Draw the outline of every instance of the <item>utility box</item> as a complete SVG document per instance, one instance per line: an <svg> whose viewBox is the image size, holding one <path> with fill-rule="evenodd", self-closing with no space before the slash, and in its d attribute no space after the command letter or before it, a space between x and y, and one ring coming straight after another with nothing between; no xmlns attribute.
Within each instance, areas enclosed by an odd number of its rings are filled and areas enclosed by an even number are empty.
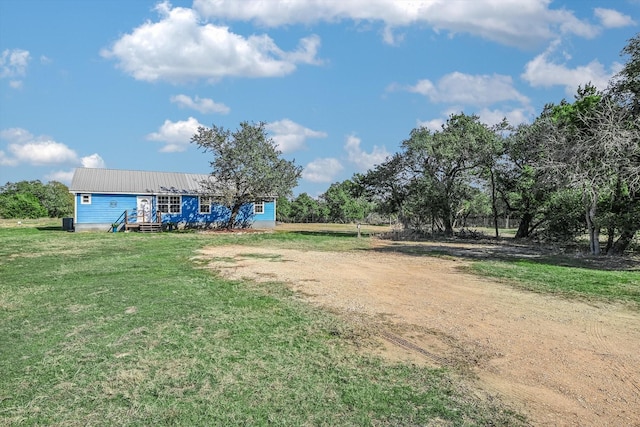
<svg viewBox="0 0 640 427"><path fill-rule="evenodd" d="M63 231L74 231L74 219L70 217L68 218L62 218L62 227Z"/></svg>

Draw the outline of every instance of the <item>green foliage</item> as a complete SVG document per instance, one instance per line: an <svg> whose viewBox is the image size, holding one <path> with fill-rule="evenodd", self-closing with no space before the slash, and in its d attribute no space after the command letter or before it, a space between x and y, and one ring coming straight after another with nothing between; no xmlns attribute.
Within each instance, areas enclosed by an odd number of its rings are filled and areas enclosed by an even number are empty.
<svg viewBox="0 0 640 427"><path fill-rule="evenodd" d="M291 203L291 220L294 222L300 222L304 223L309 222L326 222L328 215L326 205L313 198L306 193L300 193Z"/></svg>
<svg viewBox="0 0 640 427"><path fill-rule="evenodd" d="M340 183L334 183L329 188L321 197L325 202L328 212L328 220L332 222L342 223L363 221L372 210L372 205L365 198L358 194L360 187L351 180L346 180Z"/></svg>
<svg viewBox="0 0 640 427"><path fill-rule="evenodd" d="M210 128L199 127L197 133L192 137L191 142L197 144L204 152L211 153L214 158L210 163L212 169L211 180L204 183L213 198L230 209L231 213L227 228L234 228L236 217L242 205L267 198L287 196L296 185L301 175L302 168L295 165L295 161L289 161L282 158L275 142L267 136L264 122L256 123L241 122L239 129L233 132L214 125Z"/></svg>
<svg viewBox="0 0 640 427"><path fill-rule="evenodd" d="M629 57L622 69L614 78L612 84L611 92L615 96L628 107L634 116L640 115L640 34L637 34L629 40L627 44L622 50L621 54Z"/></svg>
<svg viewBox="0 0 640 427"><path fill-rule="evenodd" d="M377 167L361 179L369 197L379 202L384 213L394 213L398 215L405 226L420 230L430 226L449 234L453 233L453 228L468 210L469 204L464 204L472 199L473 185L491 175L485 172L493 169L497 158L501 153L501 142L497 133L500 129L492 130L480 122L476 115L469 116L462 113L450 117L440 131L433 132L423 127L412 130L409 139L404 141L402 145L403 151Z"/></svg>
<svg viewBox="0 0 640 427"><path fill-rule="evenodd" d="M282 196L277 199L276 204L276 220L280 222L291 222L291 202L286 196Z"/></svg>
<svg viewBox="0 0 640 427"><path fill-rule="evenodd" d="M545 204L558 187L557 181L547 178L542 162L546 154L544 139L549 132L549 128L554 126L552 122L543 116L531 124L520 124L505 140L505 155L502 161L496 166L496 188L509 213L520 220L515 238L525 238L530 236L536 228L544 224Z"/></svg>
<svg viewBox="0 0 640 427"><path fill-rule="evenodd" d="M8 183L0 188L0 217L7 218L29 218L36 214L46 217L59 218L65 216L69 216L73 214L73 196L70 194L67 186L57 181L52 181L45 185L38 180L33 181L22 181L15 183ZM32 198L35 198L39 207L35 207ZM20 206L26 207L26 211L21 213ZM17 197L17 195L24 195L28 196L27 198L21 197ZM45 209L43 213L41 208Z"/></svg>
<svg viewBox="0 0 640 427"><path fill-rule="evenodd" d="M46 209L40 204L40 202L35 195L28 193L16 193L4 194L4 193L0 195L0 217L5 218L37 218L46 217L48 213Z"/></svg>
<svg viewBox="0 0 640 427"><path fill-rule="evenodd" d="M544 206L546 222L543 228L540 232L540 235L549 240L560 242L573 242L577 237L585 232L584 211L582 207L582 197L579 191L568 189L552 192Z"/></svg>

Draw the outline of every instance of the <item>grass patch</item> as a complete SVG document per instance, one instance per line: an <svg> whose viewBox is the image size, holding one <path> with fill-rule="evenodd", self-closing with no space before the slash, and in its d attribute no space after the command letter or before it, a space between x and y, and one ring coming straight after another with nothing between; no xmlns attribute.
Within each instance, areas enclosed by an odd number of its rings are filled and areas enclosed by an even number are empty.
<svg viewBox="0 0 640 427"><path fill-rule="evenodd" d="M274 283L264 285L225 280L197 267L192 259L201 247L219 244L269 245L307 249L366 248L366 239L279 233L232 235L215 235L204 233L68 233L22 226L0 228L0 373L0 425L429 425L521 425L523 419L501 407L481 401L463 391L446 371L386 363L377 358L355 355L334 330L347 329L334 316L297 301L285 287Z"/></svg>
<svg viewBox="0 0 640 427"><path fill-rule="evenodd" d="M521 260L512 262L492 261L474 262L470 268L474 273L507 281L529 290L540 292L558 294L574 298L591 299L614 302L628 302L640 307L640 271L611 271L555 265L531 261Z"/></svg>

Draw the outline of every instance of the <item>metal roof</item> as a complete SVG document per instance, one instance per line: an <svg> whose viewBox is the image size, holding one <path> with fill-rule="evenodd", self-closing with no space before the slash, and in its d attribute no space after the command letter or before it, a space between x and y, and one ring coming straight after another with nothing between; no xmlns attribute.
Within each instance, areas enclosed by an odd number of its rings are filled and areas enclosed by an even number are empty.
<svg viewBox="0 0 640 427"><path fill-rule="evenodd" d="M136 194L198 194L204 192L203 181L210 181L212 176L205 174L195 174L164 172L106 169L95 168L76 168L69 190L73 193L113 193Z"/></svg>

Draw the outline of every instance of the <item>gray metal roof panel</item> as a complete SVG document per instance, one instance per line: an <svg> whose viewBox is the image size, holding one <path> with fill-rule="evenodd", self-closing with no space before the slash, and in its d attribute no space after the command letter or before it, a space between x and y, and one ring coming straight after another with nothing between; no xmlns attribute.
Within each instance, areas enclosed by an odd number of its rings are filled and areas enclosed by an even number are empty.
<svg viewBox="0 0 640 427"><path fill-rule="evenodd" d="M206 174L191 174L171 172L164 172L87 168L76 168L69 190L74 193L120 193L143 194L168 194L172 193L189 194L197 194L203 191L201 182L211 178Z"/></svg>

